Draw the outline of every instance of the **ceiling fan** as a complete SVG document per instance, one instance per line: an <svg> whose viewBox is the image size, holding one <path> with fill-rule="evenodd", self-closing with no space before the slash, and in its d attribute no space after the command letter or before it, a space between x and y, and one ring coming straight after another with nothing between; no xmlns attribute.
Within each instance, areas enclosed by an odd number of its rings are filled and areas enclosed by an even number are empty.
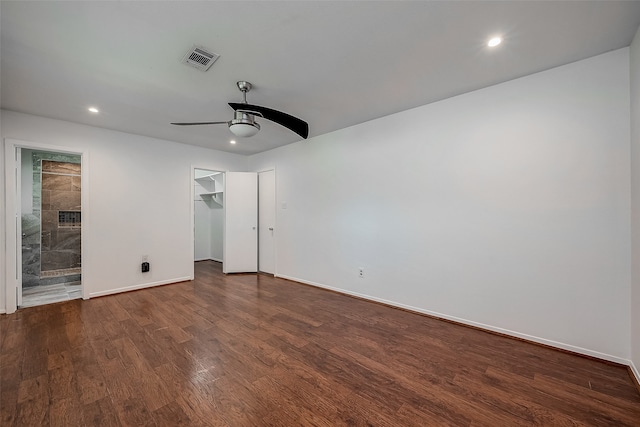
<svg viewBox="0 0 640 427"><path fill-rule="evenodd" d="M308 136L309 130L308 123L300 119L280 111L265 107L246 103L246 94L252 89L252 84L246 81L237 81L238 88L243 94L243 102L239 103L234 103L230 102L229 106L234 109L234 118L229 121L201 122L177 123L170 124L182 126L221 124L227 124L231 132L240 137L251 137L258 133L260 126L255 120L256 116L275 122L291 130L306 139Z"/></svg>

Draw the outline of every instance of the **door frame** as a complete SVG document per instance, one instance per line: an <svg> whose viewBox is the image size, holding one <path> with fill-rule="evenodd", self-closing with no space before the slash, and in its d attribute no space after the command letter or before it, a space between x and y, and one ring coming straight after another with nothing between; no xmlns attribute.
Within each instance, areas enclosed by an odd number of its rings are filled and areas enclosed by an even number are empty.
<svg viewBox="0 0 640 427"><path fill-rule="evenodd" d="M87 281L86 273L87 255L90 251L90 243L87 237L90 229L89 198L89 153L87 149L45 144L8 138L4 138L5 170L5 242L14 244L12 249L6 244L5 265L5 312L9 314L17 311L18 293L22 291L21 286L22 267L21 262L22 255L21 250L18 246L22 240L18 238L21 227L20 221L21 201L18 175L21 167L17 162L19 157L17 150L22 148L49 152L56 152L81 156L81 203L82 219L81 242L81 290L83 299L89 299L89 293L86 285Z"/></svg>
<svg viewBox="0 0 640 427"><path fill-rule="evenodd" d="M260 174L263 173L273 171L273 192L274 196L273 203L274 225L275 231L273 238L273 276L277 277L278 273L277 250L277 242L279 226L278 221L277 188L277 174L276 167L274 166L257 171L258 177L258 196L260 199L260 183L259 185ZM258 270L260 273L260 243L258 240ZM258 228L260 223L260 206L258 206ZM258 229L258 238L260 235L260 229Z"/></svg>

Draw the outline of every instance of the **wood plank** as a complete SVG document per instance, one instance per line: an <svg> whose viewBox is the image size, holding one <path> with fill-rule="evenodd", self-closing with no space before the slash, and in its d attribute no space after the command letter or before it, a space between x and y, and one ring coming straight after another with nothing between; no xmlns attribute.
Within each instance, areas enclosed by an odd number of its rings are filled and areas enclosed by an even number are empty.
<svg viewBox="0 0 640 427"><path fill-rule="evenodd" d="M98 400L84 406L82 410L83 415L86 425L97 427L118 427L122 425L118 419L117 415L110 398L105 398Z"/></svg>
<svg viewBox="0 0 640 427"><path fill-rule="evenodd" d="M122 425L129 426L158 426L155 418L151 412L148 409L141 398L136 396L132 396L119 403L114 405L119 421Z"/></svg>
<svg viewBox="0 0 640 427"><path fill-rule="evenodd" d="M183 410L179 404L174 400L161 407L154 411L155 418L161 420L161 424L174 426L176 427L181 426L190 426L194 425L189 417Z"/></svg>
<svg viewBox="0 0 640 427"><path fill-rule="evenodd" d="M65 399L57 399L51 403L50 412L50 427L62 427L87 425L84 419L81 402L76 398L67 398Z"/></svg>
<svg viewBox="0 0 640 427"><path fill-rule="evenodd" d="M62 352L56 355L50 355L49 360L49 366L48 381L49 393L52 402L60 400L79 399L78 392L77 377L72 363L70 354L67 352Z"/></svg>
<svg viewBox="0 0 640 427"><path fill-rule="evenodd" d="M50 397L48 389L48 380L47 375L43 375L33 378L29 378L21 381L18 392L15 423L16 426L36 426L45 425L49 423Z"/></svg>

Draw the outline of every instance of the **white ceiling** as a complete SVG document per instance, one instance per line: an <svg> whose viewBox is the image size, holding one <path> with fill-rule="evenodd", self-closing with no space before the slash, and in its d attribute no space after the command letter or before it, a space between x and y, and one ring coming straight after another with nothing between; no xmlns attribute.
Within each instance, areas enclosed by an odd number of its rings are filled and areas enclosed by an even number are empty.
<svg viewBox="0 0 640 427"><path fill-rule="evenodd" d="M640 2L530 1L495 2L475 1L373 1L256 1L203 2L171 1L0 2L1 107L6 109L244 154L259 152L301 140L295 133L263 119L261 133L230 146L232 135L224 125L185 127L170 126L173 121L230 121L233 111L226 103L242 101L234 82L246 79L254 84L247 101L290 113L307 121L314 136L630 45L640 22ZM222 55L210 70L204 73L179 62L194 43ZM485 46L488 37L501 34L505 42L493 50ZM94 105L101 109L99 116L87 113L87 107Z"/></svg>

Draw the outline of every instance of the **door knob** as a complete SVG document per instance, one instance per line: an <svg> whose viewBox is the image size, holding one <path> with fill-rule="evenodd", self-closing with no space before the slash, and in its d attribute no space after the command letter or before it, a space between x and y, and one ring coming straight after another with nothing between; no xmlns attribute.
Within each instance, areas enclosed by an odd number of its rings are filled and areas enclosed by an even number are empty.
<svg viewBox="0 0 640 427"><path fill-rule="evenodd" d="M269 230L272 231L274 230L273 227L269 227Z"/></svg>

